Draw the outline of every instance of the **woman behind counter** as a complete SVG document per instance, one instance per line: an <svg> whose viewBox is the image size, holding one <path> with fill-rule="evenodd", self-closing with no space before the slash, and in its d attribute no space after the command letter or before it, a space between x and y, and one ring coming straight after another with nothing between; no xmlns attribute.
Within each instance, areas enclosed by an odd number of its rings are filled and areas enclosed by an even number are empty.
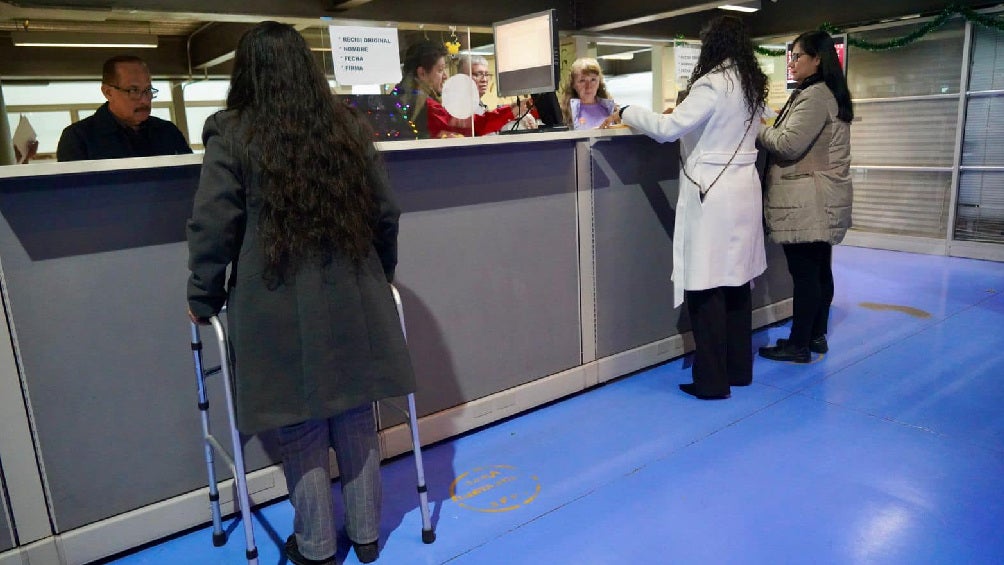
<svg viewBox="0 0 1004 565"><path fill-rule="evenodd" d="M831 37L823 31L810 31L798 36L793 45L788 69L798 84L773 126L762 128L757 139L770 155L765 203L767 225L771 239L782 244L793 283L793 321L788 339L779 339L775 346L760 348L759 355L773 360L809 363L812 352L825 353L828 349L826 338L830 306L834 295L834 285L831 265L832 246L842 241L851 223L852 185L849 171L850 157L850 123L854 117L851 98Z"/></svg>
<svg viewBox="0 0 1004 565"><path fill-rule="evenodd" d="M669 114L661 114L637 107L623 107L604 124L622 122L660 142L680 140L681 173L673 239L673 268L674 306L680 306L685 295L696 347L692 383L681 384L679 389L700 399L724 399L730 397L730 386L746 386L752 382L752 306L750 280L766 271L766 260L763 238L761 189L756 167L755 128L764 112L768 81L754 57L752 42L741 20L733 16L721 16L711 20L701 33L702 49L689 82L689 95Z"/></svg>
<svg viewBox="0 0 1004 565"><path fill-rule="evenodd" d="M287 487L294 512L293 534L286 541L285 554L293 564L335 564L336 541L329 464L329 445L335 449L345 503L346 529L361 563L377 559L381 501L380 452L372 402L414 391L413 372L389 284L395 271L399 212L391 197L388 181L368 130L330 90L303 37L290 25L264 21L247 32L238 43L226 109L208 118L204 130L205 157L188 232L191 274L188 285L189 315L202 324L228 303L230 334L236 362L237 426L244 435L277 428ZM234 270L226 282L228 264Z"/></svg>
<svg viewBox="0 0 1004 565"><path fill-rule="evenodd" d="M475 115L470 119L463 120L453 117L442 104L443 85L447 77L446 48L441 44L426 40L421 40L407 48L403 65L403 78L401 83L395 87L395 92L410 109L412 121L418 130L420 137L458 137L470 135L473 127L475 135L484 135L497 131L508 122L515 119L521 110L525 110L525 103L516 102L485 114Z"/></svg>
<svg viewBox="0 0 1004 565"><path fill-rule="evenodd" d="M602 71L596 59L590 58L580 58L572 63L569 80L562 90L561 106L565 124L575 129L592 129L601 126L606 118L614 112L616 105L607 91Z"/></svg>

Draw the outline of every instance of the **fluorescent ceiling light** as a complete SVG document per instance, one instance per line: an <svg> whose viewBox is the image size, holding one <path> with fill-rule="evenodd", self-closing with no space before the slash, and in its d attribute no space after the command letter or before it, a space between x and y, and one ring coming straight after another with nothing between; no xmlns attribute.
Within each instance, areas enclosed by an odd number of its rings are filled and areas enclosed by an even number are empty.
<svg viewBox="0 0 1004 565"><path fill-rule="evenodd" d="M760 10L761 6L760 0L749 0L751 1L738 2L731 4L720 5L719 9L750 13Z"/></svg>
<svg viewBox="0 0 1004 565"><path fill-rule="evenodd" d="M634 52L622 52L620 53L614 53L602 55L598 55L596 59L617 60L632 60L634 57Z"/></svg>
<svg viewBox="0 0 1004 565"><path fill-rule="evenodd" d="M488 44L461 51L460 55L464 56L471 55L494 56L495 49L494 44Z"/></svg>
<svg viewBox="0 0 1004 565"><path fill-rule="evenodd" d="M11 36L14 46L49 47L76 47L99 48L156 48L158 44L157 35L143 34L93 33L86 32L26 31L12 31Z"/></svg>

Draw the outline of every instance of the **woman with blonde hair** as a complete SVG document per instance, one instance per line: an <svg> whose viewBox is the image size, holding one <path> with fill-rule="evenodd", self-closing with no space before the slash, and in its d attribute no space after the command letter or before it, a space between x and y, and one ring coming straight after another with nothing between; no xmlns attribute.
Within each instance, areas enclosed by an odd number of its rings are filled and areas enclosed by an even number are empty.
<svg viewBox="0 0 1004 565"><path fill-rule="evenodd" d="M608 116L614 112L616 105L607 91L601 67L595 58L580 58L573 62L568 83L564 85L561 94L561 107L565 124L574 129L592 129L600 126Z"/></svg>

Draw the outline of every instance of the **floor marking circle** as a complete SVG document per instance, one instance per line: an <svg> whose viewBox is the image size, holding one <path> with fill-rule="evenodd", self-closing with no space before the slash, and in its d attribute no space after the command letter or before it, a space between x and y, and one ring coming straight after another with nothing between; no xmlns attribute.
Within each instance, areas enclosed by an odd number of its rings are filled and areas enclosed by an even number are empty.
<svg viewBox="0 0 1004 565"><path fill-rule="evenodd" d="M522 473L515 467L510 465L492 465L477 468L459 475L450 486L451 499L461 507L480 512L504 512L514 510L531 503L538 495L541 489L538 477L532 474Z"/></svg>

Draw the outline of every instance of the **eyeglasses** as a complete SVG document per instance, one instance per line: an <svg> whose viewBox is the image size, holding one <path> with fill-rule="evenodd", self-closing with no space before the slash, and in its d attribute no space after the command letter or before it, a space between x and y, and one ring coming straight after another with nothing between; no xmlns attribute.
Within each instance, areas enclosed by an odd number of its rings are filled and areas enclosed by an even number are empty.
<svg viewBox="0 0 1004 565"><path fill-rule="evenodd" d="M479 79L489 79L493 77L493 73L483 72L476 72L471 74L472 78Z"/></svg>
<svg viewBox="0 0 1004 565"><path fill-rule="evenodd" d="M803 56L807 55L806 53L794 52L790 52L791 62L796 62Z"/></svg>
<svg viewBox="0 0 1004 565"><path fill-rule="evenodd" d="M152 99L158 98L157 97L159 90L155 88L149 87L145 89L139 89L135 87L131 87L127 89L119 87L115 85L108 84L108 86L125 93L131 100L140 100L145 97Z"/></svg>

